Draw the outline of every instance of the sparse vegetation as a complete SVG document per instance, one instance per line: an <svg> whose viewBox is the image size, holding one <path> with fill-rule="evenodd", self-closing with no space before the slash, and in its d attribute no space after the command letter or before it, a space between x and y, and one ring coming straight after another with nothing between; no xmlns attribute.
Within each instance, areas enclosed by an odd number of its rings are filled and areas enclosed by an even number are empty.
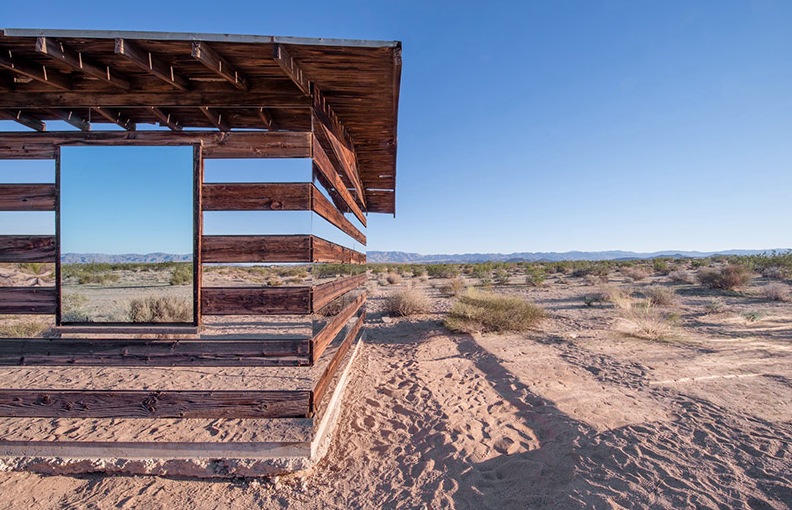
<svg viewBox="0 0 792 510"><path fill-rule="evenodd" d="M623 333L633 337L651 340L664 340L669 338L674 331L673 325L669 318L661 313L647 302L645 306L636 306L622 312L617 323L617 329Z"/></svg>
<svg viewBox="0 0 792 510"><path fill-rule="evenodd" d="M671 282L678 283L687 284L691 284L695 282L691 274L684 270L677 270L669 273L668 278Z"/></svg>
<svg viewBox="0 0 792 510"><path fill-rule="evenodd" d="M32 338L41 336L48 328L47 324L41 321L26 319L22 319L18 320L15 320L1 326L0 327L0 337L5 338Z"/></svg>
<svg viewBox="0 0 792 510"><path fill-rule="evenodd" d="M716 314L723 313L726 309L726 305L723 299L715 297L709 300L705 306L705 314Z"/></svg>
<svg viewBox="0 0 792 510"><path fill-rule="evenodd" d="M130 302L129 313L129 320L132 322L190 322L193 318L192 302L187 299L182 299L170 297L151 297L140 299L134 299Z"/></svg>
<svg viewBox="0 0 792 510"><path fill-rule="evenodd" d="M423 293L415 289L403 289L392 293L385 299L385 311L391 315L406 316L427 313L431 310L431 300Z"/></svg>
<svg viewBox="0 0 792 510"><path fill-rule="evenodd" d="M734 290L745 285L750 282L751 276L751 272L746 266L738 264L730 264L719 269L709 268L703 268L699 270L697 277L700 283L706 287L714 289L730 290Z"/></svg>
<svg viewBox="0 0 792 510"><path fill-rule="evenodd" d="M539 307L519 297L502 295L489 292L470 292L466 295L461 297L455 302L444 323L449 330L461 332L483 332L526 331L536 326L544 316L544 311Z"/></svg>
<svg viewBox="0 0 792 510"><path fill-rule="evenodd" d="M181 264L174 267L172 271L170 281L170 285L185 285L192 284L193 280L193 267L191 263L186 264Z"/></svg>
<svg viewBox="0 0 792 510"><path fill-rule="evenodd" d="M386 282L392 285L400 283L402 281L402 277L398 273L392 272L391 272L386 275Z"/></svg>
<svg viewBox="0 0 792 510"><path fill-rule="evenodd" d="M448 281L446 284L440 286L439 289L441 293L447 296L455 296L459 295L464 291L466 287L465 282L463 278L458 276Z"/></svg>
<svg viewBox="0 0 792 510"><path fill-rule="evenodd" d="M675 305L677 301L677 297L673 289L657 285L653 285L642 290L643 293L652 305L664 307Z"/></svg>
<svg viewBox="0 0 792 510"><path fill-rule="evenodd" d="M772 282L764 286L760 289L761 296L768 300L773 301L787 302L790 298L790 290L788 285L776 282Z"/></svg>

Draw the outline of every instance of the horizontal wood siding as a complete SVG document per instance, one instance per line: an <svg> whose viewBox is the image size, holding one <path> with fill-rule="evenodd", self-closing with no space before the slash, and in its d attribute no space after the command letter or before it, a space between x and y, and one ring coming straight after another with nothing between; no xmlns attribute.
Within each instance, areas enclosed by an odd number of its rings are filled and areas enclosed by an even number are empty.
<svg viewBox="0 0 792 510"><path fill-rule="evenodd" d="M201 292L202 310L203 315L267 315L306 314L311 313L311 287L275 287L261 288L219 287L203 287Z"/></svg>
<svg viewBox="0 0 792 510"><path fill-rule="evenodd" d="M317 383L314 389L312 397L311 408L312 414L318 413L318 408L341 362L359 334L364 324L366 314L364 311L347 334Z"/></svg>
<svg viewBox="0 0 792 510"><path fill-rule="evenodd" d="M366 218L350 193L335 167L330 160L326 152L322 147L318 140L314 136L313 141L313 159L315 166L324 176L335 189L351 212L355 215L362 224L366 227Z"/></svg>
<svg viewBox="0 0 792 510"><path fill-rule="evenodd" d="M364 245L366 244L366 236L357 228L315 187L313 187L312 194L312 208L316 213L357 241Z"/></svg>
<svg viewBox="0 0 792 510"><path fill-rule="evenodd" d="M364 284L367 277L365 273L359 275L351 276L315 286L313 292L313 311L319 310L336 298Z"/></svg>
<svg viewBox="0 0 792 510"><path fill-rule="evenodd" d="M0 287L0 314L54 314L56 311L57 299L57 290L53 287Z"/></svg>
<svg viewBox="0 0 792 510"><path fill-rule="evenodd" d="M330 242L318 237L313 237L313 262L330 263L359 264L365 264L367 255L334 243Z"/></svg>
<svg viewBox="0 0 792 510"><path fill-rule="evenodd" d="M0 211L55 211L55 206L56 188L54 184L0 184Z"/></svg>
<svg viewBox="0 0 792 510"><path fill-rule="evenodd" d="M202 262L207 263L251 263L255 262L280 263L294 263L303 262L307 263L311 261L311 247L312 237L307 235L277 236L203 236L202 247Z"/></svg>
<svg viewBox="0 0 792 510"><path fill-rule="evenodd" d="M311 209L311 183L268 183L264 184L242 183L222 183L220 184L204 184L202 188L203 211L226 210L230 211L253 210L285 210L294 211Z"/></svg>
<svg viewBox="0 0 792 510"><path fill-rule="evenodd" d="M344 327L347 322L351 319L364 304L366 300L366 293L362 292L355 300L351 302L329 321L321 331L313 337L312 342L311 357L313 364L319 359L327 347Z"/></svg>
<svg viewBox="0 0 792 510"><path fill-rule="evenodd" d="M0 416L13 417L70 418L229 418L238 419L253 418L304 417L309 415L311 391L118 391L84 390L53 390L43 389L17 390L1 389L0 394Z"/></svg>
<svg viewBox="0 0 792 510"><path fill-rule="evenodd" d="M80 366L287 366L309 365L310 340L296 338L279 340L161 340L113 339L0 339L0 366L46 366L57 365Z"/></svg>
<svg viewBox="0 0 792 510"><path fill-rule="evenodd" d="M55 241L55 236L17 235L5 235L0 237L0 262L14 262L18 263L27 262L55 262L56 258Z"/></svg>

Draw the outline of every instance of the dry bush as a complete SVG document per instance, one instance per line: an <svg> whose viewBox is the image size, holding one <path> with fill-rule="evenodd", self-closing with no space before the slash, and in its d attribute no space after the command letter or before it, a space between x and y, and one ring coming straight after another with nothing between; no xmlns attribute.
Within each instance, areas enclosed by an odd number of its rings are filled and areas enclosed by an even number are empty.
<svg viewBox="0 0 792 510"><path fill-rule="evenodd" d="M150 297L146 298L134 299L130 302L129 311L129 320L132 322L190 322L193 318L193 305L191 301L187 299L171 297Z"/></svg>
<svg viewBox="0 0 792 510"><path fill-rule="evenodd" d="M385 311L391 315L406 316L427 313L431 310L432 303L426 294L415 289L406 289L392 292L385 300Z"/></svg>
<svg viewBox="0 0 792 510"><path fill-rule="evenodd" d="M619 287L607 287L602 291L603 301L612 303L616 308L623 309L631 309L633 305L633 300L630 291Z"/></svg>
<svg viewBox="0 0 792 510"><path fill-rule="evenodd" d="M5 338L27 338L40 337L48 328L47 324L39 321L31 320L22 320L0 326L0 337Z"/></svg>
<svg viewBox="0 0 792 510"><path fill-rule="evenodd" d="M676 283L680 283L691 284L695 282L691 274L686 271L682 270L677 270L669 273L668 277L670 281Z"/></svg>
<svg viewBox="0 0 792 510"><path fill-rule="evenodd" d="M733 290L749 283L751 279L751 272L747 267L737 264L730 264L719 269L707 268L701 269L697 275L699 282L706 287L714 289Z"/></svg>
<svg viewBox="0 0 792 510"><path fill-rule="evenodd" d="M170 280L170 285L187 285L192 284L193 280L193 269L192 264L180 264L175 266L172 272Z"/></svg>
<svg viewBox="0 0 792 510"><path fill-rule="evenodd" d="M762 297L768 300L786 302L790 300L790 291L789 286L781 283L774 282L763 286L760 290Z"/></svg>
<svg viewBox="0 0 792 510"><path fill-rule="evenodd" d="M775 266L771 266L761 270L761 275L767 278L772 279L786 279L789 275L789 271L787 268Z"/></svg>
<svg viewBox="0 0 792 510"><path fill-rule="evenodd" d="M677 303L677 297L673 289L657 285L653 285L642 290L643 293L652 305L659 306L671 306Z"/></svg>
<svg viewBox="0 0 792 510"><path fill-rule="evenodd" d="M726 305L722 299L718 298L711 298L705 306L705 314L716 314L723 313L726 309Z"/></svg>
<svg viewBox="0 0 792 510"><path fill-rule="evenodd" d="M621 268L621 273L625 276L635 281L640 281L650 276L650 272L646 268L638 266L632 267Z"/></svg>
<svg viewBox="0 0 792 510"><path fill-rule="evenodd" d="M447 284L441 285L438 289L443 295L450 296L457 296L461 294L466 289L465 280L461 277L457 276L456 278L449 280Z"/></svg>
<svg viewBox="0 0 792 510"><path fill-rule="evenodd" d="M651 340L660 340L667 339L674 331L673 326L666 316L660 313L649 304L647 306L635 307L628 310L624 310L621 315L617 320L617 329L623 333L633 337Z"/></svg>
<svg viewBox="0 0 792 510"><path fill-rule="evenodd" d="M448 330L460 332L482 332L525 331L535 327L545 314L541 308L519 297L501 295L489 292L471 292L456 301L444 322Z"/></svg>
<svg viewBox="0 0 792 510"><path fill-rule="evenodd" d="M386 279L387 283L392 284L397 284L401 282L402 280L402 276L397 273L393 272L389 272L386 277Z"/></svg>

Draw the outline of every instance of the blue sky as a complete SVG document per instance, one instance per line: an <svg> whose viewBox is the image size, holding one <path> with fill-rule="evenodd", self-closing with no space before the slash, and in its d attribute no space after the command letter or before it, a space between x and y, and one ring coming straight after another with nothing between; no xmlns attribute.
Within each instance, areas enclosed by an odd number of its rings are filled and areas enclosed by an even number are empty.
<svg viewBox="0 0 792 510"><path fill-rule="evenodd" d="M9 27L29 27L185 31L389 40L403 41L403 68L399 125L397 217L370 215L368 249L434 253L590 250L718 249L792 247L788 223L792 215L792 78L792 1L489 1L234 2L177 2L137 0L133 6L105 2L45 1L0 3L0 24Z"/></svg>

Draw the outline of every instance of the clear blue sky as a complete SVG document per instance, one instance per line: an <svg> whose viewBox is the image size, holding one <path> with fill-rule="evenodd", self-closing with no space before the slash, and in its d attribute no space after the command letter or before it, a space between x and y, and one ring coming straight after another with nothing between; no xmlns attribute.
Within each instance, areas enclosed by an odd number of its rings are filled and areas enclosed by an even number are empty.
<svg viewBox="0 0 792 510"><path fill-rule="evenodd" d="M137 0L129 5L104 1L42 1L0 3L0 26L23 27L188 31L388 40L403 40L403 68L399 128L397 217L370 215L369 249L434 253L593 250L620 249L629 250L763 248L792 246L792 66L792 1L629 1L386 1L329 2L199 1L184 2Z"/></svg>

